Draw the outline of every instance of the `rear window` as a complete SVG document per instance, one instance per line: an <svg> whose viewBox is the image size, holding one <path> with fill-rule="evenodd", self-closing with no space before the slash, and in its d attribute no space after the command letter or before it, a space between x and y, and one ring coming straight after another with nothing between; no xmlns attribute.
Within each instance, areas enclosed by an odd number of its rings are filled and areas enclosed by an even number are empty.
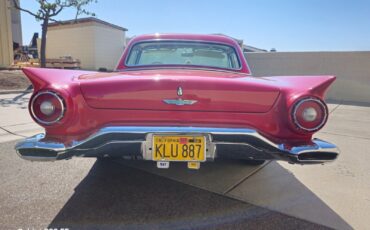
<svg viewBox="0 0 370 230"><path fill-rule="evenodd" d="M166 41L152 41L148 42L140 42L132 47L126 61L126 66L166 66L170 65L179 66L189 66L212 67L237 70L241 68L240 61L234 48L230 46L221 44L200 42Z"/></svg>

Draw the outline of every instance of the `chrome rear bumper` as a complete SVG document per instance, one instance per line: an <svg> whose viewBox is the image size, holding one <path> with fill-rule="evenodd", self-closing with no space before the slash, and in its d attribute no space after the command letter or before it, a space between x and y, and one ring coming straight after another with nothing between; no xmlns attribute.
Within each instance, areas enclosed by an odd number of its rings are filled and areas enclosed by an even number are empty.
<svg viewBox="0 0 370 230"><path fill-rule="evenodd" d="M311 144L306 145L290 147L282 143L275 143L259 134L256 130L250 129L226 128L181 127L140 127L128 126L120 127L107 127L100 130L93 135L82 141L74 142L70 145L49 141L45 137L43 133L26 139L18 143L15 148L19 156L24 159L34 161L51 161L64 159L68 159L74 156L89 157L102 157L106 156L148 160L152 160L152 138L153 134L166 134L187 135L191 134L204 135L206 138L206 150L207 162L217 158L253 159L262 160L275 159L304 164L329 162L335 160L339 153L338 148L334 145L318 139L313 139Z"/></svg>

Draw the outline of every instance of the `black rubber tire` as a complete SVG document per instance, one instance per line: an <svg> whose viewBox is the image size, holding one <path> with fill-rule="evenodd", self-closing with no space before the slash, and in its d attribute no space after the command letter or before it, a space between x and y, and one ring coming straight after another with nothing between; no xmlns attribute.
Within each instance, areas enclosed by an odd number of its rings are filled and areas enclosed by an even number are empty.
<svg viewBox="0 0 370 230"><path fill-rule="evenodd" d="M249 165L258 166L256 165L261 165L265 163L265 160L248 160L245 159L241 160L244 164Z"/></svg>

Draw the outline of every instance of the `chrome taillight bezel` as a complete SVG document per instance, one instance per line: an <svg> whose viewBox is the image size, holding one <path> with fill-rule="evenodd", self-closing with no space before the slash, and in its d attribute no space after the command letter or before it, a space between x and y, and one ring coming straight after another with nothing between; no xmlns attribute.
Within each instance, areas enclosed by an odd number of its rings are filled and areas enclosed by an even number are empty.
<svg viewBox="0 0 370 230"><path fill-rule="evenodd" d="M32 99L30 105L30 109L32 117L39 123L45 125L51 125L56 123L61 120L64 116L66 109L65 103L62 97L56 93L52 91L41 91L43 92L38 92ZM45 94L51 95L56 98L59 103L60 103L61 110L60 114L57 118L52 121L45 121L41 119L38 117L37 116L34 110L34 103L37 99L39 97L42 95L46 95Z"/></svg>
<svg viewBox="0 0 370 230"><path fill-rule="evenodd" d="M309 97L308 98L304 98L299 100L294 104L293 109L291 114L293 123L298 129L303 131L306 132L314 132L319 130L324 126L327 121L328 117L328 109L325 103L321 100L317 98ZM313 128L309 128L302 126L299 122L297 118L297 112L301 105L306 102L310 102L311 101L317 103L318 105L322 107L323 114L323 117L321 121L318 125Z"/></svg>

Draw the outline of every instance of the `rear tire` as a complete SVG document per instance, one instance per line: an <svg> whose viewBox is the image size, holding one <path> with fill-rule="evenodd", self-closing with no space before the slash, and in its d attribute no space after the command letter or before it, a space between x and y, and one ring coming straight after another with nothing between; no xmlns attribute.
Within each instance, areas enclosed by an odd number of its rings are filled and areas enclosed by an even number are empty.
<svg viewBox="0 0 370 230"><path fill-rule="evenodd" d="M265 160L248 160L245 159L241 160L244 164L254 166L261 165L265 163Z"/></svg>

